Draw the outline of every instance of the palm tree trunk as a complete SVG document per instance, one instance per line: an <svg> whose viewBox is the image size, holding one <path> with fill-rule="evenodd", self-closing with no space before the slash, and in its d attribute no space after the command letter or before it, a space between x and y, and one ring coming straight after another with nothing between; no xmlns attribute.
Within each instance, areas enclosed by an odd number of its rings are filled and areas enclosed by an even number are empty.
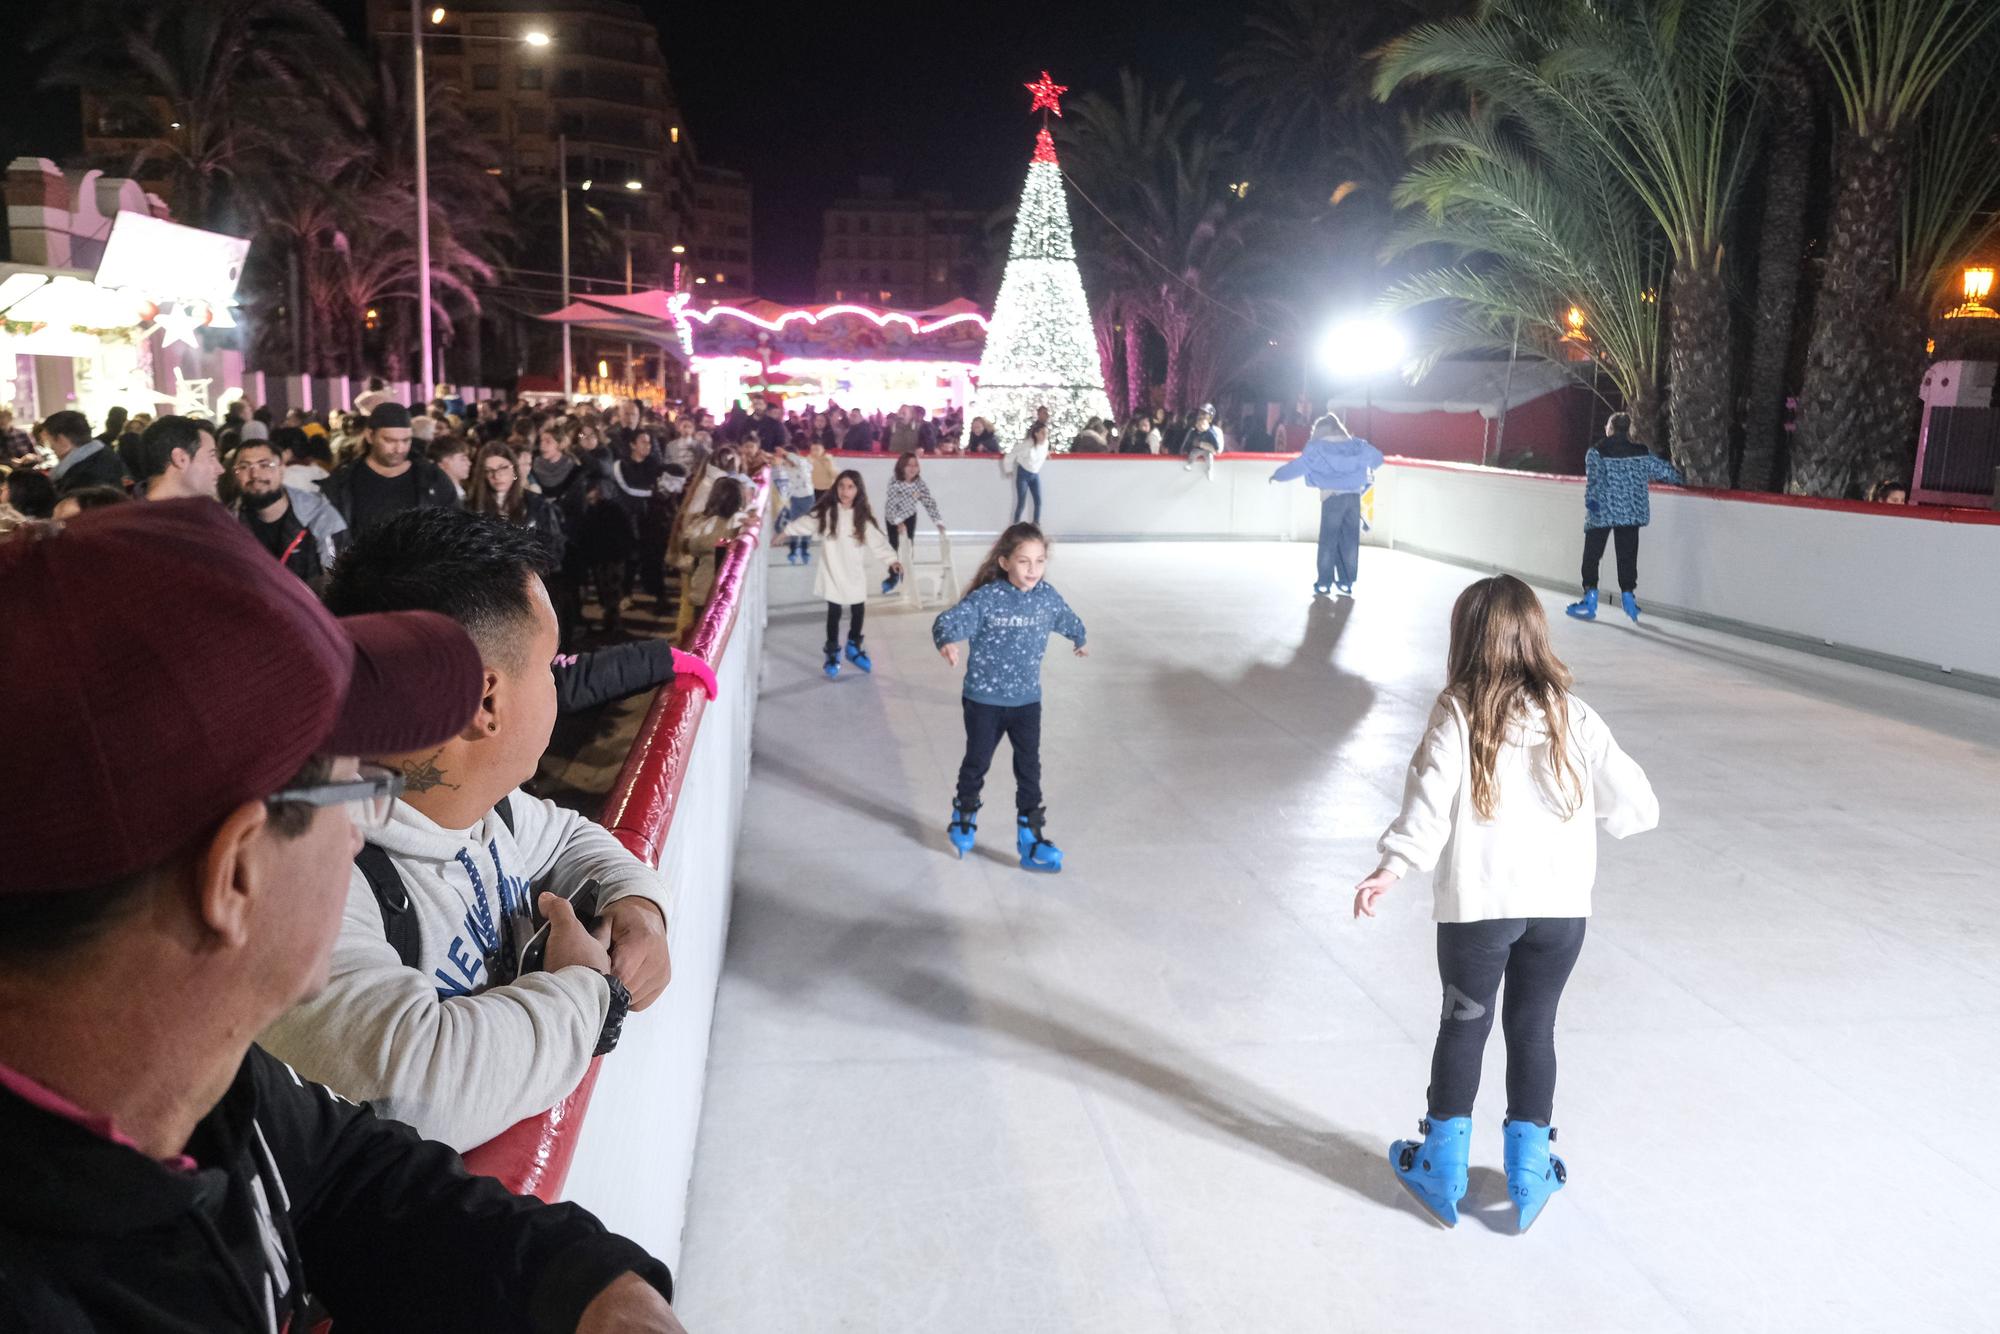
<svg viewBox="0 0 2000 1334"><path fill-rule="evenodd" d="M1787 372L1793 340L1804 248L1813 130L1812 90L1798 63L1783 55L1771 66L1771 126L1764 159L1764 194L1742 452L1737 471L1737 485L1750 490L1773 490L1781 484L1779 451Z"/></svg>
<svg viewBox="0 0 2000 1334"><path fill-rule="evenodd" d="M1626 398L1626 410L1631 419L1631 439L1655 449L1664 439L1661 396L1657 384L1645 383L1640 385L1637 391ZM1592 431L1593 439L1598 432Z"/></svg>
<svg viewBox="0 0 2000 1334"><path fill-rule="evenodd" d="M1833 218L1808 353L1791 469L1792 492L1837 497L1855 483L1872 480L1863 469L1871 457L1900 455L1906 446L1899 434L1910 420L1919 380L1905 379L1905 357L1888 354L1883 344L1883 320L1895 308L1902 205L1910 176L1909 141L1906 131L1864 136L1850 129L1842 130Z"/></svg>
<svg viewBox="0 0 2000 1334"><path fill-rule="evenodd" d="M1925 293L1902 291L1881 314L1875 352L1881 363L1880 388L1884 391L1876 409L1888 426L1879 434L1865 438L1858 477L1864 486L1888 480L1908 485L1914 482L1915 449L1920 430L1924 405L1919 392L1927 365L1928 311Z"/></svg>
<svg viewBox="0 0 2000 1334"><path fill-rule="evenodd" d="M1731 417L1729 308L1726 288L1716 256L1698 256L1686 262L1676 260L1671 286L1669 418L1674 459L1691 482L1698 486L1723 487L1729 485L1729 430Z"/></svg>
<svg viewBox="0 0 2000 1334"><path fill-rule="evenodd" d="M1143 316L1129 301L1125 308L1124 331L1124 349L1126 406L1127 416L1138 413L1146 403L1146 386L1144 332Z"/></svg>

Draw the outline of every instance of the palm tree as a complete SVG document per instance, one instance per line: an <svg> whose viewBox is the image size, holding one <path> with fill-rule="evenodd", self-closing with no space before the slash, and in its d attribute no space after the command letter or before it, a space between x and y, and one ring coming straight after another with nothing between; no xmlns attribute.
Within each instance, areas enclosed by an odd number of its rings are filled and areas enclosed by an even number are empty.
<svg viewBox="0 0 2000 1334"><path fill-rule="evenodd" d="M1393 283L1383 301L1392 310L1438 309L1426 334L1423 365L1451 355L1490 353L1518 348L1555 361L1586 355L1608 375L1633 415L1635 439L1658 441L1661 313L1658 295L1667 270L1667 250L1638 195L1619 176L1602 170L1594 144L1565 135L1560 123L1531 126L1487 108L1471 114L1434 116L1411 142L1423 159L1398 189L1396 202L1412 210L1389 244L1392 258L1444 252L1447 262ZM1569 323L1572 307L1585 316L1581 333Z"/></svg>
<svg viewBox="0 0 2000 1334"><path fill-rule="evenodd" d="M1745 401L1743 445L1736 473L1738 486L1757 490L1775 489L1783 482L1778 448L1805 252L1807 211L1816 116L1816 96L1804 53L1787 25L1775 24L1765 68L1767 125L1760 177L1763 198Z"/></svg>
<svg viewBox="0 0 2000 1334"><path fill-rule="evenodd" d="M1873 476L1906 475L1914 442L1923 319L1903 306L1912 296L1907 211L1926 111L1942 93L1949 99L1976 93L1990 80L1991 66L1975 66L1964 59L2000 19L2000 7L1989 0L1797 0L1808 41L1824 60L1843 115L1836 148L1836 181L1832 220L1810 341L1794 453L1791 489L1810 494L1838 494L1870 473L1859 472L1865 458L1878 459ZM1923 187L1934 201L1953 188L1948 181ZM1960 68L1971 71L1964 80L1951 78Z"/></svg>
<svg viewBox="0 0 2000 1334"><path fill-rule="evenodd" d="M1388 45L1381 62L1375 89L1385 97L1409 80L1428 76L1456 80L1478 98L1555 129L1544 137L1594 149L1600 171L1618 175L1665 238L1671 257L1670 419L1673 450L1691 479L1706 485L1727 485L1730 453L1730 312L1723 240L1752 142L1741 126L1752 89L1742 63L1766 0L1689 0L1616 8L1578 0L1492 0L1476 18L1424 26Z"/></svg>
<svg viewBox="0 0 2000 1334"><path fill-rule="evenodd" d="M1242 250L1241 199L1229 191L1233 162L1228 143L1200 127L1200 105L1184 97L1179 81L1155 95L1130 71L1121 71L1119 100L1092 93L1071 104L1063 129L1064 156L1072 184L1085 201L1095 271L1116 294L1126 327L1137 314L1159 335L1166 351L1165 396L1170 407L1190 401L1189 371L1205 353L1200 342L1213 336L1215 326L1206 318L1209 306L1234 307L1216 287Z"/></svg>
<svg viewBox="0 0 2000 1334"><path fill-rule="evenodd" d="M196 225L248 235L260 225L274 178L297 179L284 168L297 163L285 145L309 121L329 116L349 122L358 115L359 60L337 20L314 0L181 0L171 5L142 0L85 0L52 17L40 40L50 56L46 84L100 90L150 119L157 115L161 137L130 161L105 165L137 173L152 167L165 172L177 217Z"/></svg>

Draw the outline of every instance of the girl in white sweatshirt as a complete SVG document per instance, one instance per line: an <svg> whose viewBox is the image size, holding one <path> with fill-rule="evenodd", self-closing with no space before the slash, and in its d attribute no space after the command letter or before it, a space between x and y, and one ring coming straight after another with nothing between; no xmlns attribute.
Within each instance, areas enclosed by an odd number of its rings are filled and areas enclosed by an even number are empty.
<svg viewBox="0 0 2000 1334"><path fill-rule="evenodd" d="M1029 497L1033 497L1034 521L1039 526L1042 509L1041 471L1047 460L1050 450L1047 421L1039 420L1032 424L1026 437L1014 445L1002 458L1002 471L1013 475L1015 483L1015 500L1012 522L1019 523Z"/></svg>
<svg viewBox="0 0 2000 1334"><path fill-rule="evenodd" d="M849 628L846 658L866 674L873 666L862 645L868 580L863 553L872 553L895 577L903 570L872 512L860 473L851 469L840 472L830 490L823 492L811 511L782 528L785 537L821 537L822 558L815 577L815 592L827 602L827 629L824 672L830 679L840 675L840 626L843 609L849 611Z"/></svg>
<svg viewBox="0 0 2000 1334"><path fill-rule="evenodd" d="M1507 983L1502 1025L1507 1048L1506 1177L1522 1231L1567 1178L1565 1164L1549 1152L1556 1067L1553 1036L1557 1005L1583 943L1596 864L1596 822L1618 839L1655 827L1659 806L1642 770L1619 748L1601 717L1569 692L1571 674L1553 652L1541 603L1524 582L1503 574L1476 582L1461 593L1452 614L1447 683L1411 763L1401 812L1380 839L1380 867L1357 887L1354 915L1374 917L1376 904L1411 870L1432 870L1443 1006L1420 1142L1396 1140L1389 1153L1397 1177L1432 1214L1451 1227L1466 1189L1470 1118L1498 992Z"/></svg>

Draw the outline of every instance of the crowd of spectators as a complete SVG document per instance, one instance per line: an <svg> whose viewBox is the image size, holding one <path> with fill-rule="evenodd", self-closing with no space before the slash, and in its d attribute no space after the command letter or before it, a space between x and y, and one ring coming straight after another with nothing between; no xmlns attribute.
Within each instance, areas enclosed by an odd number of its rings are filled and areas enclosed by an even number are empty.
<svg viewBox="0 0 2000 1334"><path fill-rule="evenodd" d="M3 819L10 855L0 870L0 1123L29 1162L0 1210L0 1328L233 1330L463 1328L678 1333L666 1267L574 1205L545 1205L466 1174L456 1155L562 1099L670 984L668 894L658 873L590 820L526 792L559 712L680 677L714 694L713 672L658 640L565 654L558 608L593 511L609 505L632 537L597 575L601 595L621 597L656 525L692 476L706 484L699 534L724 543L746 522L758 444L726 445L640 411L432 404L420 413L378 395L363 414L109 419L100 437L77 412L52 413L29 438L0 421L8 504L0 520L0 583L10 597L0 668L23 681L25 713L9 744L40 781Z"/></svg>

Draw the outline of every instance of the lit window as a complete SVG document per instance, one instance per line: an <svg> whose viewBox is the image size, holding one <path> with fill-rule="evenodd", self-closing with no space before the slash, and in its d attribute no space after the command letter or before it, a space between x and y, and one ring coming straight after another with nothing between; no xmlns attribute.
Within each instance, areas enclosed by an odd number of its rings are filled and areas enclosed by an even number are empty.
<svg viewBox="0 0 2000 1334"><path fill-rule="evenodd" d="M676 125L670 128L670 143L678 144L680 137L680 127Z"/></svg>

